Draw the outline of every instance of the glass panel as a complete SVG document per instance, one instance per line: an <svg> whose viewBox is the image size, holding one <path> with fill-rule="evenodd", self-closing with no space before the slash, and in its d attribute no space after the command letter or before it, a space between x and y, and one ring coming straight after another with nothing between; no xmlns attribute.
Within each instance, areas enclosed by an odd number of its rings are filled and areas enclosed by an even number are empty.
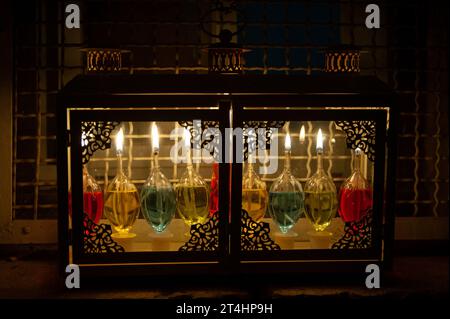
<svg viewBox="0 0 450 319"><path fill-rule="evenodd" d="M83 167L83 188L84 232L94 237L85 239L91 241L91 246L85 244L84 253L95 251L99 244L95 241L111 229L111 239L118 251L135 252L194 250L202 249L197 245L209 245L208 250L217 250L218 236L218 218L210 218L218 211L218 164L214 162L211 154L205 150L196 150L191 126L186 122L139 122L83 122L81 146L90 151L93 143L104 140L94 137L102 126L108 133L102 136L110 139L111 147L103 149L101 147L88 157L89 161ZM209 242L198 243L198 236L208 237ZM213 223L214 227L206 229L201 224Z"/></svg>
<svg viewBox="0 0 450 319"><path fill-rule="evenodd" d="M374 175L373 155L369 151L369 138L375 134L374 122L350 122L360 129L333 121L291 121L273 132L269 150L251 153L244 164L242 185L243 233L241 246L243 250L314 249L349 248L367 248L372 245L371 238L372 194ZM368 125L372 131L370 136L361 133ZM354 150L347 144L349 140L354 140Z"/></svg>

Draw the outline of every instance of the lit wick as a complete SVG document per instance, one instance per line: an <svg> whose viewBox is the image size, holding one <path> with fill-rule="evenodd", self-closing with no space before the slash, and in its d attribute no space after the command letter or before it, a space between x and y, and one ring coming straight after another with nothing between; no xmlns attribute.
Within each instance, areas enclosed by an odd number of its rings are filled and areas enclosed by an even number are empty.
<svg viewBox="0 0 450 319"><path fill-rule="evenodd" d="M318 169L322 169L322 163L323 145L323 138L321 129L319 128L317 135L316 145L316 149L318 158Z"/></svg>
<svg viewBox="0 0 450 319"><path fill-rule="evenodd" d="M355 162L354 166L355 164L354 170L356 171L360 171L361 157L361 150L358 146L355 150L355 159L354 164Z"/></svg>
<svg viewBox="0 0 450 319"><path fill-rule="evenodd" d="M115 141L116 145L116 150L119 161L119 172L122 172L122 157L124 138L123 130L121 127L119 131L116 135Z"/></svg>
<svg viewBox="0 0 450 319"><path fill-rule="evenodd" d="M304 125L302 125L300 131L299 140L300 138L300 143L303 144L304 144L305 140L305 129Z"/></svg>
<svg viewBox="0 0 450 319"><path fill-rule="evenodd" d="M157 126L155 122L153 122L151 127L152 147L153 156L154 160L154 164L155 168L158 168L159 166L158 158L159 152L159 134Z"/></svg>
<svg viewBox="0 0 450 319"><path fill-rule="evenodd" d="M247 162L248 162L249 182L252 187L253 185L253 170L254 152L256 155L256 146L254 150L249 147L248 154ZM250 129L248 135L248 140L250 144L250 141L255 141L257 144L258 142L256 138L258 138L254 129ZM248 200L249 203L250 201L250 197L246 200Z"/></svg>
<svg viewBox="0 0 450 319"><path fill-rule="evenodd" d="M286 169L290 169L290 164L291 146L291 138L289 133L287 133L285 139L285 157L286 155L285 165Z"/></svg>
<svg viewBox="0 0 450 319"><path fill-rule="evenodd" d="M186 149L186 158L188 167L191 166L192 166L191 153L191 142L190 144L191 137L190 133L188 129L185 129L184 132L184 145Z"/></svg>

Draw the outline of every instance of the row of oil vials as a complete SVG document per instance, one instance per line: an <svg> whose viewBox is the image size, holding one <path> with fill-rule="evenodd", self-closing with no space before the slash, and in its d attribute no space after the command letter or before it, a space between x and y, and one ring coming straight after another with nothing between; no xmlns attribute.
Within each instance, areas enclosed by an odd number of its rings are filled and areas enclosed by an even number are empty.
<svg viewBox="0 0 450 319"><path fill-rule="evenodd" d="M210 187L193 168L192 162L188 160L187 169L179 181L174 187L161 171L158 162L159 145L153 145L153 167L149 176L139 192L135 186L122 171L121 147L123 140L120 130L116 139L119 163L117 175L108 186L104 194L98 184L84 167L83 172L83 210L95 223L103 216L108 219L115 229L114 237L135 237L131 230L140 210L151 227L157 232L163 232L171 222L177 212L187 225L202 223L218 209L218 163L213 164L213 174ZM272 184L268 193L265 182L261 180L253 168L253 164L249 161L242 180L242 208L257 222L263 219L267 211L282 233L287 233L298 221L304 213L311 223L314 230L318 232L324 231L330 224L337 211L345 223L359 221L372 208L372 190L360 171L360 162L361 150L355 149L354 169L351 175L341 186L338 199L335 185L330 176L326 174L322 166L323 145L320 129L317 138L317 171L306 182L304 191L301 184L291 172L290 145L290 135L286 134L285 147L285 162L283 172Z"/></svg>

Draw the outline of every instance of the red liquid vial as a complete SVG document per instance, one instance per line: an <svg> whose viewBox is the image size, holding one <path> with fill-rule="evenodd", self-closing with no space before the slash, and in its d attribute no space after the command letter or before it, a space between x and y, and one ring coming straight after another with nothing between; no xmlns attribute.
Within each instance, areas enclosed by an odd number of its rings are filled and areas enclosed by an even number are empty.
<svg viewBox="0 0 450 319"><path fill-rule="evenodd" d="M100 220L102 216L103 212L103 192L99 191L95 191L97 192L84 192L83 195L83 205L84 211L93 222L97 224Z"/></svg>
<svg viewBox="0 0 450 319"><path fill-rule="evenodd" d="M338 211L340 216L344 222L355 222L360 220L367 214L368 210L372 207L373 203L372 196L372 189L341 189L340 196L339 207Z"/></svg>
<svg viewBox="0 0 450 319"><path fill-rule="evenodd" d="M103 203L104 205L103 194L101 188L92 176L87 171L86 167L83 167L83 210L93 222L98 223L102 217L103 211ZM72 193L69 189L68 198L68 206L69 216L72 217Z"/></svg>
<svg viewBox="0 0 450 319"><path fill-rule="evenodd" d="M345 222L357 222L361 220L373 206L372 191L367 181L361 173L360 169L361 151L358 147L355 151L354 164L354 169L350 177L345 180L340 189L338 212L341 218Z"/></svg>
<svg viewBox="0 0 450 319"><path fill-rule="evenodd" d="M219 181L219 164L217 163L213 163L213 171L211 179L210 203L209 207L210 215L209 214L210 218L214 213L218 211L219 207L218 206L218 201Z"/></svg>

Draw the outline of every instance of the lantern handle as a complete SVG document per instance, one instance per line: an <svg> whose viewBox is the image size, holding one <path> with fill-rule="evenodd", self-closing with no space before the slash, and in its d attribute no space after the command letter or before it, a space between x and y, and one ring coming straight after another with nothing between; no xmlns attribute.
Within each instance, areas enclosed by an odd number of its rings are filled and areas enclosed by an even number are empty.
<svg viewBox="0 0 450 319"><path fill-rule="evenodd" d="M220 43L227 44L231 42L232 37L242 32L247 24L247 19L245 13L241 10L237 8L236 1L232 1L229 5L225 5L220 1L214 1L213 8L205 12L201 18L200 24L201 30L211 37L220 39ZM212 15L214 12L218 12L222 15L223 14L228 14L232 12L236 12L236 14L244 18L240 19L243 23L237 23L237 30L233 32L227 29L222 29L222 26L219 34L215 34L207 30L206 26L207 22L211 22L206 20L208 16ZM222 20L220 24L223 24Z"/></svg>

